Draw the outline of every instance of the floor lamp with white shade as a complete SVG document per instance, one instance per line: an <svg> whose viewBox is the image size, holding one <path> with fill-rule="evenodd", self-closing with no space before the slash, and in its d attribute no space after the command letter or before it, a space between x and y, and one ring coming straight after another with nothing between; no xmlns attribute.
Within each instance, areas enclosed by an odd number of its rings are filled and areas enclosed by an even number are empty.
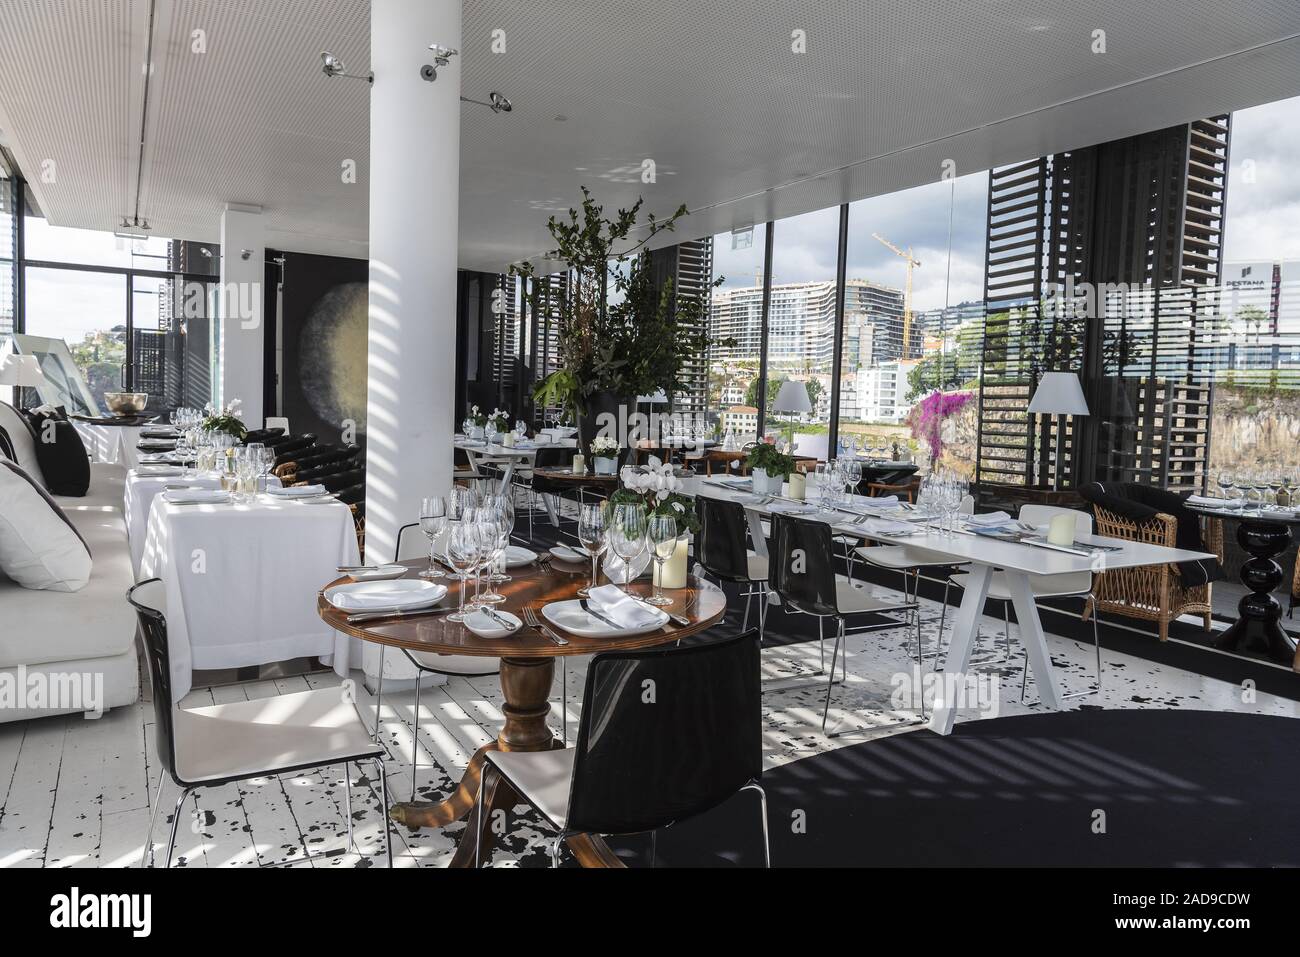
<svg viewBox="0 0 1300 957"><path fill-rule="evenodd" d="M1056 465L1052 474L1052 489L1056 492L1062 458L1060 445L1064 432L1064 416L1086 416L1090 413L1078 375L1072 372L1046 372L1042 376L1027 408L1027 413L1058 416Z"/></svg>
<svg viewBox="0 0 1300 957"><path fill-rule="evenodd" d="M775 413L790 413L789 428L789 452L793 453L794 449L793 428L795 414L811 412L812 406L807 388L804 382L792 379L786 379L781 385L772 407Z"/></svg>
<svg viewBox="0 0 1300 957"><path fill-rule="evenodd" d="M14 388L13 403L16 407L23 407L21 388L34 388L45 384L46 380L36 356L13 353L5 356L0 361L0 386L9 386Z"/></svg>

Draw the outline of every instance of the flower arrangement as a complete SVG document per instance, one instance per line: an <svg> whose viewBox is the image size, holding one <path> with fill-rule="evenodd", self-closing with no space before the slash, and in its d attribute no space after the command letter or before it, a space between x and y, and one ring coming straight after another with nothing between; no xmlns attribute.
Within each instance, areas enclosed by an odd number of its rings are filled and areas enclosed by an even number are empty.
<svg viewBox="0 0 1300 957"><path fill-rule="evenodd" d="M241 406L241 400L235 399L218 409L209 402L204 408L204 416L201 427L206 430L227 433L242 442L245 438L248 431L244 424L237 416Z"/></svg>
<svg viewBox="0 0 1300 957"><path fill-rule="evenodd" d="M593 457L608 458L613 458L617 457L620 447L619 442L612 437L606 436L601 436L594 439L590 444L590 452Z"/></svg>
<svg viewBox="0 0 1300 957"><path fill-rule="evenodd" d="M936 390L915 405L905 421L910 427L913 438L924 441L929 446L931 467L935 467L944 450L943 432L944 424L976 398L973 392L958 392L946 393Z"/></svg>
<svg viewBox="0 0 1300 957"><path fill-rule="evenodd" d="M748 466L751 471L755 468L761 468L770 476L780 476L787 479L794 470L795 462L793 456L783 453L772 441L764 441L755 445L747 455L746 460Z"/></svg>
<svg viewBox="0 0 1300 957"><path fill-rule="evenodd" d="M666 515L676 519L679 535L697 532L700 526L693 500L681 492L682 482L675 474L673 466L669 463L663 463L657 458L651 455L647 465L639 467L625 466L619 475L624 486L614 492L609 501L611 505L622 504L640 504L645 505L647 516Z"/></svg>
<svg viewBox="0 0 1300 957"><path fill-rule="evenodd" d="M509 428L509 414L498 408L489 413L484 412L479 405L475 404L470 407L467 416L476 427L484 428L489 422L493 423L497 432L506 432Z"/></svg>

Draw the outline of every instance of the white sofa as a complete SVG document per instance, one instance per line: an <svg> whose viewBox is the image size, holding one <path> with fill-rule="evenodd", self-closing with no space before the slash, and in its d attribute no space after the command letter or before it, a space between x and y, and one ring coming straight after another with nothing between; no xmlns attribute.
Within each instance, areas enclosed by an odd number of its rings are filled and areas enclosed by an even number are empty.
<svg viewBox="0 0 1300 957"><path fill-rule="evenodd" d="M23 588L0 573L0 681L16 682L21 673L29 685L56 677L88 674L102 678L102 710L134 703L140 692L136 639L136 616L124 596L134 581L123 513L124 465L91 464L91 483L86 497L54 497L91 549L92 563L91 579L81 590L71 593ZM32 438L18 412L0 401L0 423L12 439L17 464L38 480L41 475ZM0 722L75 712L79 708L0 707Z"/></svg>

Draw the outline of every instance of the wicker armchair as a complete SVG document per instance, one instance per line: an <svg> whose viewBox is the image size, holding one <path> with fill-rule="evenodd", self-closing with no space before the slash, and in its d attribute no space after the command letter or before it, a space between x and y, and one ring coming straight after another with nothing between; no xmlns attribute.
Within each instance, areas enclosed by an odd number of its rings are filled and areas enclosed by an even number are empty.
<svg viewBox="0 0 1300 957"><path fill-rule="evenodd" d="M1159 639L1166 642L1170 622L1184 614L1201 614L1206 632L1211 630L1212 583L1191 587L1184 587L1177 565L1168 564L1099 572L1094 579L1094 595L1098 610L1159 623ZM1159 513L1143 521L1126 518L1094 503L1093 507L1098 535L1176 548L1177 520L1173 515ZM1212 551L1222 563L1224 553L1222 521L1213 518L1204 520L1203 536L1207 550Z"/></svg>

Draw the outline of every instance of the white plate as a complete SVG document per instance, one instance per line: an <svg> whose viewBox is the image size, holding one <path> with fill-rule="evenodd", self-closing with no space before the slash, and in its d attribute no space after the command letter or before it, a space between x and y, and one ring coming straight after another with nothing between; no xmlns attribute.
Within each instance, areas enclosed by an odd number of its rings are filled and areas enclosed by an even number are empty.
<svg viewBox="0 0 1300 957"><path fill-rule="evenodd" d="M550 554L558 560L572 563L589 562L589 556L567 546L559 545L549 549Z"/></svg>
<svg viewBox="0 0 1300 957"><path fill-rule="evenodd" d="M394 580L402 577L408 569L404 566L399 564L388 564L378 566L372 569L358 570L349 573L350 577L359 582L382 581Z"/></svg>
<svg viewBox="0 0 1300 957"><path fill-rule="evenodd" d="M658 622L633 629L614 628L582 609L577 599L565 601L553 602L543 606L542 614L551 623L577 636L595 638L618 637L629 637L655 631L670 621L668 614L658 609L646 608L655 614Z"/></svg>
<svg viewBox="0 0 1300 957"><path fill-rule="evenodd" d="M509 545L506 550L505 555L506 567L511 568L520 567L531 563L537 560L537 553L527 548L515 545Z"/></svg>
<svg viewBox="0 0 1300 957"><path fill-rule="evenodd" d="M522 626L522 621L511 613L493 609L496 615L510 623L511 627L507 628L481 610L469 614L463 623L472 632L484 638L499 638L511 635L518 631Z"/></svg>
<svg viewBox="0 0 1300 957"><path fill-rule="evenodd" d="M339 609L350 613L407 610L434 604L445 596L448 590L445 585L422 579L405 578L396 580L359 582L335 586L326 590L324 596L329 603Z"/></svg>

